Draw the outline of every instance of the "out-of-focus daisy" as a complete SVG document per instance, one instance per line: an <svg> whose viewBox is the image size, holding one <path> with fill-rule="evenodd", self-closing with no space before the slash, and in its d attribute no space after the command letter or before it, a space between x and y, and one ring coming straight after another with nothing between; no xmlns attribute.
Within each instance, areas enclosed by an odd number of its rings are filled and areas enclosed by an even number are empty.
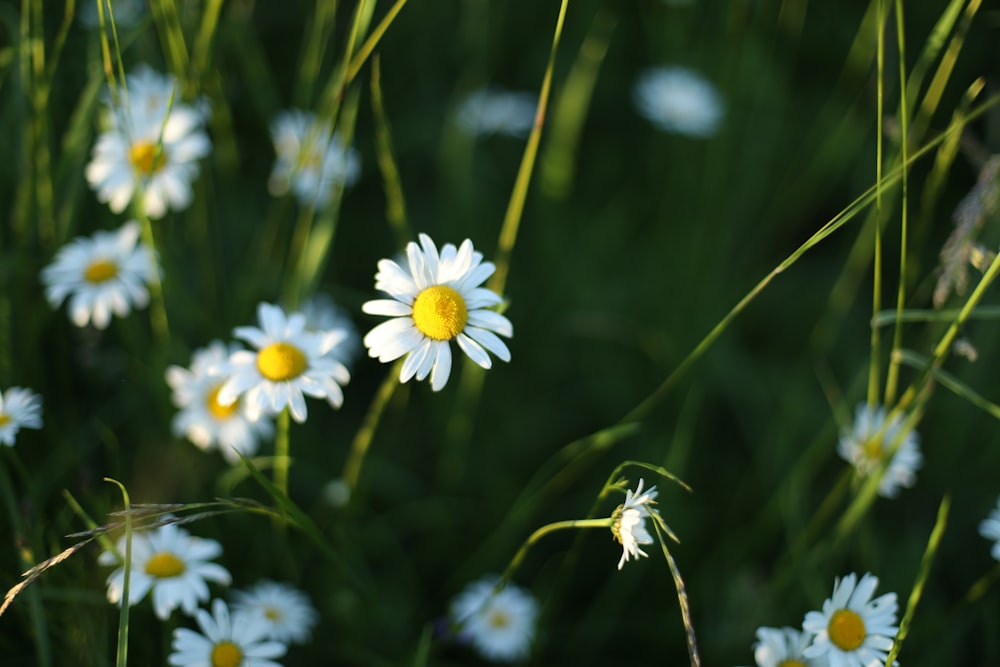
<svg viewBox="0 0 1000 667"><path fill-rule="evenodd" d="M757 641L754 647L754 656L757 667L819 667L821 662L804 657L803 652L812 639L812 635L789 627L777 628L761 627L756 631Z"/></svg>
<svg viewBox="0 0 1000 667"><path fill-rule="evenodd" d="M194 614L199 602L209 599L208 580L228 586L232 578L223 566L210 561L221 554L222 548L218 541L191 536L186 530L173 524L166 524L152 531L133 534L129 597L129 605L136 605L151 590L156 617L166 619L174 609L179 607L188 615ZM117 555L110 551L104 551L97 561L104 565L120 565L108 577L108 598L110 602L120 604L123 595L124 569ZM119 553L124 557L126 544L123 536L117 546Z"/></svg>
<svg viewBox="0 0 1000 667"><path fill-rule="evenodd" d="M168 658L168 664L177 667L282 667L274 659L285 655L287 648L284 643L267 639L268 631L263 619L258 616L239 613L231 613L225 602L216 598L212 603L212 613L200 608L195 617L201 633L185 628L175 628L173 636L173 651Z"/></svg>
<svg viewBox="0 0 1000 667"><path fill-rule="evenodd" d="M137 23L145 10L145 4L143 0L110 0L115 24L118 29L129 27ZM88 27L93 28L99 27L100 19L96 2L82 2L78 7L80 21ZM104 7L104 14L106 26L110 29L111 21L111 16L108 11L107 0L99 0Z"/></svg>
<svg viewBox="0 0 1000 667"><path fill-rule="evenodd" d="M882 497L893 498L897 496L901 487L912 487L916 481L915 471L921 467L923 460L919 447L918 434L912 430L902 433L903 423L898 416L885 426L885 411L881 408L873 409L865 404L859 404L856 409L855 420L851 429L843 431L839 440L837 450L840 456L853 465L859 478L865 478L877 470L899 438L903 438L880 482L878 492Z"/></svg>
<svg viewBox="0 0 1000 667"><path fill-rule="evenodd" d="M692 70L681 66L663 66L647 69L641 73L633 88L633 100L641 114L663 131L697 137L709 137L715 134L723 116L723 103L715 87L699 74Z"/></svg>
<svg viewBox="0 0 1000 667"><path fill-rule="evenodd" d="M531 93L509 91L494 87L475 91L464 97L457 108L456 117L457 124L466 132L473 135L482 135L501 134L516 137L523 137L529 134L534 124L537 107L537 96Z"/></svg>
<svg viewBox="0 0 1000 667"><path fill-rule="evenodd" d="M19 387L10 387L4 392L0 392L0 444L11 446L15 444L17 434L21 428L41 429L42 425L41 411L42 407L42 397L30 390Z"/></svg>
<svg viewBox="0 0 1000 667"><path fill-rule="evenodd" d="M176 94L172 106L168 103L175 83L172 78L162 76L147 68L139 68L127 78L128 89L120 92L121 108L115 110L111 127L101 134L94 147L92 158L85 171L86 178L92 189L96 190L99 201L107 203L113 212L121 213L137 193L141 193L143 210L151 219L163 218L169 208L175 211L183 210L189 205L192 197L191 183L197 178L199 171L198 161L209 153L212 144L204 130L204 112L180 102Z"/></svg>
<svg viewBox="0 0 1000 667"><path fill-rule="evenodd" d="M260 417L251 421L246 404L239 399L228 405L221 405L218 400L219 391L228 377L222 371L231 354L241 349L239 345L234 344L228 347L220 341L213 341L207 347L194 352L190 370L174 365L166 370L166 381L173 391L173 401L179 409L173 420L173 431L179 437L186 437L205 452L218 447L227 461L232 465L240 462L239 454L250 457L256 452L260 441L273 435L273 427L270 418Z"/></svg>
<svg viewBox="0 0 1000 667"><path fill-rule="evenodd" d="M992 557L1000 562L1000 500L999 498L997 507L990 512L989 516L980 523L979 528L980 535L987 539L994 540L994 544L991 551Z"/></svg>
<svg viewBox="0 0 1000 667"><path fill-rule="evenodd" d="M238 350L232 354L226 367L229 378L222 386L216 397L221 406L231 405L242 396L245 402L248 416L255 420L263 413L276 414L287 406L293 418L300 423L305 421L307 413L304 395L325 399L332 407L339 407L343 401L342 385L351 379L347 368L328 353L348 335L342 330L313 333L306 330L306 317L299 312L287 316L279 306L261 302L258 307L259 327L237 327L233 335L251 344L257 351Z"/></svg>
<svg viewBox="0 0 1000 667"><path fill-rule="evenodd" d="M835 581L833 595L823 603L822 611L811 611L806 614L803 623L803 630L814 636L809 646L803 651L803 655L811 659L826 659L830 667L883 667L898 629L896 625L897 597L895 593L889 593L872 600L872 596L878 584L878 579L867 572L858 582L855 572Z"/></svg>
<svg viewBox="0 0 1000 667"><path fill-rule="evenodd" d="M653 515L658 513L652 506L658 493L655 486L643 491L644 480L640 479L635 492L630 489L626 490L626 501L616 509L612 516L613 522L611 528L614 537L623 546L623 552L617 568L621 570L630 557L636 559L640 556L648 556L638 545L652 544L654 540L646 528L645 521L648 518L655 520Z"/></svg>
<svg viewBox="0 0 1000 667"><path fill-rule="evenodd" d="M528 656L535 633L538 614L538 603L531 594L515 585L508 583L500 592L494 593L498 577L490 576L469 584L450 604L450 620L459 627L458 639L471 644L479 653L488 659L500 662L510 662L523 659Z"/></svg>
<svg viewBox="0 0 1000 667"><path fill-rule="evenodd" d="M347 311L339 306L326 294L316 293L303 304L301 310L306 319L306 330L315 333L324 333L338 331L342 331L345 335L342 341L327 353L332 358L342 363L350 369L351 363L355 360L361 349L361 339L353 322Z"/></svg>
<svg viewBox="0 0 1000 667"><path fill-rule="evenodd" d="M41 276L47 299L53 308L57 308L69 296L69 317L74 324L81 327L91 323L98 329L106 328L113 313L121 317L127 316L133 307L144 307L148 302L147 284L152 282L158 269L152 251L139 241L139 225L134 221L129 221L115 232L97 231L90 237L78 237L60 249L52 263L43 269Z"/></svg>
<svg viewBox="0 0 1000 667"><path fill-rule="evenodd" d="M390 259L379 260L375 287L393 298L368 301L361 308L366 313L393 317L372 329L363 339L369 355L387 363L407 354L400 373L400 382L406 382L413 377L420 381L430 375L432 389L437 392L447 383L452 363L450 342L454 340L462 351L480 366L488 369L493 365L488 351L504 361L510 361L510 351L498 335L511 337L513 333L511 321L489 308L502 302L500 295L479 286L496 270L492 263L482 261L482 255L474 250L471 241L467 239L458 248L446 243L439 254L433 241L426 234L420 234L420 246L411 241L406 248L408 265L405 269Z"/></svg>
<svg viewBox="0 0 1000 667"><path fill-rule="evenodd" d="M264 619L268 638L286 643L303 643L309 640L312 628L318 620L318 615L306 594L290 585L265 580L259 582L246 591L233 591L234 610L259 615Z"/></svg>
<svg viewBox="0 0 1000 667"><path fill-rule="evenodd" d="M349 187L357 181L360 173L360 155L353 147L345 146L339 134L330 132L329 128L323 125L315 114L298 110L282 111L271 124L271 132L276 154L276 160L268 182L270 192L277 197L292 191L301 203L321 206L329 203L336 187Z"/></svg>

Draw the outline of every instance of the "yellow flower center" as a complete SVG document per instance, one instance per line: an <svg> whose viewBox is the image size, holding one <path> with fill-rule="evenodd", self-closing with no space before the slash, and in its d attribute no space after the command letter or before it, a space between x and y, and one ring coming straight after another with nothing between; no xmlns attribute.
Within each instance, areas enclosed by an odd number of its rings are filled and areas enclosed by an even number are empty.
<svg viewBox="0 0 1000 667"><path fill-rule="evenodd" d="M265 607L264 611L264 615L268 620L273 621L277 621L281 620L282 616L281 612L277 609L273 607Z"/></svg>
<svg viewBox="0 0 1000 667"><path fill-rule="evenodd" d="M4 426L11 421L11 416L6 413L0 412L0 427Z"/></svg>
<svg viewBox="0 0 1000 667"><path fill-rule="evenodd" d="M175 577L181 574L185 571L185 563L175 555L167 551L163 551L155 554L148 560L145 566L145 571L147 575L159 578L168 578Z"/></svg>
<svg viewBox="0 0 1000 667"><path fill-rule="evenodd" d="M243 655L239 647L233 643L228 641L222 641L214 646L211 653L211 663L212 667L239 667L243 660Z"/></svg>
<svg viewBox="0 0 1000 667"><path fill-rule="evenodd" d="M429 338L436 340L449 340L455 338L464 328L468 319L467 307L461 295L453 288L443 285L436 285L425 289L418 294L413 304L413 321L418 330Z"/></svg>
<svg viewBox="0 0 1000 667"><path fill-rule="evenodd" d="M118 274L118 267L117 263L111 260L103 259L98 259L89 264L84 272L84 277L87 282L98 284L112 279Z"/></svg>
<svg viewBox="0 0 1000 667"><path fill-rule="evenodd" d="M866 636L866 630L864 622L860 615L848 609L840 609L833 614L828 625L829 636L834 645L844 651L852 651L861 646Z"/></svg>
<svg viewBox="0 0 1000 667"><path fill-rule="evenodd" d="M216 419L221 421L229 418L239 409L240 400L238 399L228 406L221 405L218 400L218 395L222 387L221 383L210 391L205 400L206 406L210 414Z"/></svg>
<svg viewBox="0 0 1000 667"><path fill-rule="evenodd" d="M257 367L261 374L270 381L277 382L291 380L302 374L307 369L307 360L305 354L296 346L286 342L276 342L260 350L257 356Z"/></svg>
<svg viewBox="0 0 1000 667"><path fill-rule="evenodd" d="M136 172L143 176L149 176L161 170L166 162L166 151L164 147L160 147L159 155L157 157L157 144L147 141L138 141L131 146L129 153L129 160Z"/></svg>
<svg viewBox="0 0 1000 667"><path fill-rule="evenodd" d="M884 454L881 437L872 437L865 443L864 448L865 454L869 459L877 461L882 459Z"/></svg>
<svg viewBox="0 0 1000 667"><path fill-rule="evenodd" d="M796 659L787 659L778 663L776 667L806 667L805 663L800 660Z"/></svg>
<svg viewBox="0 0 1000 667"><path fill-rule="evenodd" d="M505 628L510 625L510 619L507 614L496 609L495 611L491 612L488 618L488 622L491 627L499 629Z"/></svg>

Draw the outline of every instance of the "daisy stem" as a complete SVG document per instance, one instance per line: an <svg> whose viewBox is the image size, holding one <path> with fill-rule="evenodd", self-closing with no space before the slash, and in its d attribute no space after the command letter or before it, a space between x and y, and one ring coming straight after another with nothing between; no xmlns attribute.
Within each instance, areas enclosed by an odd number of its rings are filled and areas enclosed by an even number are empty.
<svg viewBox="0 0 1000 667"><path fill-rule="evenodd" d="M141 201L135 209L141 224L141 232L142 238L154 255L154 268L150 284L151 302L150 318L153 332L157 339L162 342L168 342L170 338L169 326L159 269L156 265L157 252L155 238L150 219L143 213Z"/></svg>
<svg viewBox="0 0 1000 667"><path fill-rule="evenodd" d="M535 543L548 534L559 530L574 529L610 528L613 522L613 517L594 519L567 520L550 523L535 530L521 546L504 571L496 586L495 592L499 592L506 584L520 565L528 551Z"/></svg>
<svg viewBox="0 0 1000 667"><path fill-rule="evenodd" d="M130 584L132 560L132 516L129 495L124 485L116 480L109 478L103 479L118 486L123 498L125 526L125 550L123 566L123 579L117 645L116 667L126 667L127 663L130 599Z"/></svg>
<svg viewBox="0 0 1000 667"><path fill-rule="evenodd" d="M400 383L398 379L402 361L398 361L388 373L376 393L365 416L361 426L355 436L343 471L342 478L351 492L356 488L363 462L383 412Z"/></svg>
<svg viewBox="0 0 1000 667"><path fill-rule="evenodd" d="M883 74L884 64L884 35L886 23L885 0L877 0L877 101L876 124L876 181L874 227L875 227L873 269L872 311L873 317L881 310L882 270L882 250L881 245L882 223L883 167L883 122L884 88ZM874 410L879 403L881 333L878 327L872 326L870 333L870 351L867 396L867 405Z"/></svg>
<svg viewBox="0 0 1000 667"><path fill-rule="evenodd" d="M287 497L288 491L290 436L290 420L287 406L278 414L275 442L274 484Z"/></svg>

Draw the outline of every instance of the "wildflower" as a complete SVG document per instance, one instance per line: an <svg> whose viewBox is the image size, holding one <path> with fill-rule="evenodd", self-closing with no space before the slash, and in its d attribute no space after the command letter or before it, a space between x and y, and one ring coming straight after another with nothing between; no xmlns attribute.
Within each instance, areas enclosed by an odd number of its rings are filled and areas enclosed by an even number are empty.
<svg viewBox="0 0 1000 667"><path fill-rule="evenodd" d="M638 545L652 544L654 540L646 528L644 519L649 518L655 521L658 517L658 512L651 507L658 492L654 486L643 492L644 479L640 479L635 492L627 489L625 502L616 509L612 516L613 522L611 529L615 539L623 546L623 553L617 568L621 570L630 557L649 556Z"/></svg>
<svg viewBox="0 0 1000 667"><path fill-rule="evenodd" d="M992 557L1000 562L1000 499L998 499L998 506L990 512L989 516L980 523L979 528L980 535L987 539L994 540L994 544L991 551Z"/></svg>
<svg viewBox="0 0 1000 667"><path fill-rule="evenodd" d="M780 628L759 627L756 634L758 640L754 647L754 656L757 667L818 667L818 662L804 657L803 652L812 639L812 634L787 627Z"/></svg>
<svg viewBox="0 0 1000 667"><path fill-rule="evenodd" d="M459 639L470 644L485 658L500 662L511 662L526 658L535 634L538 611L538 603L531 594L515 585L509 583L498 592L494 592L498 577L488 576L467 586L450 604L450 618L459 628Z"/></svg>
<svg viewBox="0 0 1000 667"><path fill-rule="evenodd" d="M878 578L866 573L856 584L856 575L852 573L835 581L833 595L823 603L822 611L811 611L806 614L803 623L803 631L815 635L810 644L803 652L803 656L813 659L827 658L830 667L883 667L893 644L893 639L898 629L895 625L898 605L895 592L870 600L878 584Z"/></svg>
<svg viewBox="0 0 1000 667"><path fill-rule="evenodd" d="M439 253L434 243L426 234L420 234L420 247L411 241L407 246L408 271L392 260L384 259L379 262L375 287L389 294L393 298L368 301L361 308L366 313L393 317L370 330L363 340L370 356L386 363L407 354L400 373L400 382L406 382L413 377L423 381L430 373L432 390L437 391L444 387L449 377L452 363L450 342L454 340L465 354L483 368L491 368L492 362L487 350L506 362L510 360L510 351L496 334L511 338L513 331L509 319L487 308L501 303L501 297L488 289L479 287L496 269L491 262L482 262L482 255L474 250L471 241L466 239L457 250L453 244L445 244Z"/></svg>
<svg viewBox="0 0 1000 667"><path fill-rule="evenodd" d="M18 431L22 428L40 429L42 425L41 413L42 407L42 397L30 390L16 386L8 388L5 392L0 392L0 445L14 446Z"/></svg>
<svg viewBox="0 0 1000 667"><path fill-rule="evenodd" d="M219 564L210 561L221 554L221 545L215 540L193 537L185 530L173 524L165 524L150 532L133 534L132 544L132 560L130 573L129 606L136 605L151 589L155 614L160 619L167 619L172 611L179 607L188 615L194 614L199 602L209 599L208 580L227 586L231 580L229 572ZM124 567L118 567L108 578L108 598L110 602L121 604L124 581ZM97 561L104 565L115 565L120 563L118 556L112 551L104 551ZM124 557L126 545L124 536L119 539L117 547L119 553Z"/></svg>
<svg viewBox="0 0 1000 667"><path fill-rule="evenodd" d="M330 357L328 353L346 337L346 331L339 330L313 334L305 330L306 319L300 312L287 316L279 306L261 302L258 307L259 327L237 327L233 334L256 348L256 352L243 350L232 353L226 368L230 376L222 386L217 396L220 406L232 406L241 395L245 401L248 417L256 421L264 411L275 414L288 407L293 418L301 424L308 414L303 394L324 399L333 407L339 407L343 401L342 385L349 381L349 372L343 364Z"/></svg>
<svg viewBox="0 0 1000 667"><path fill-rule="evenodd" d="M83 327L90 322L98 329L106 329L113 313L121 317L127 316L133 306L144 307L148 302L149 295L146 286L154 280L157 269L153 252L139 242L139 225L134 221L129 221L115 232L97 231L90 237L78 237L60 249L52 263L43 269L41 279L45 286L46 298L54 309L70 296L69 309L70 320L77 326Z"/></svg>
<svg viewBox="0 0 1000 667"><path fill-rule="evenodd" d="M326 294L316 293L303 304L301 310L306 319L306 330L316 333L342 331L345 335L342 341L327 353L331 358L342 363L349 368L351 363L357 356L361 348L361 342L360 337L350 317L345 310L339 306Z"/></svg>
<svg viewBox="0 0 1000 667"><path fill-rule="evenodd" d="M170 106L170 98L175 86L174 79L160 75L143 66L127 78L128 88L120 93L122 107L117 109L110 126L98 139L93 150L93 156L85 171L87 181L101 202L106 202L114 213L120 213L137 196L141 198L141 204L146 215L154 219L162 218L169 208L178 211L188 207L192 198L191 183L199 174L198 160L209 154L211 143L203 129L205 112L175 100Z"/></svg>
<svg viewBox="0 0 1000 667"><path fill-rule="evenodd" d="M911 430L904 433L902 420L897 416L886 426L884 408L873 409L865 404L858 404L853 427L842 432L837 449L840 456L854 466L857 476L863 478L878 470L892 447L896 446L897 440L902 439L880 482L878 492L883 497L894 498L898 495L900 487L912 487L916 481L915 471L921 467L923 460L919 447L919 438L917 433Z"/></svg>
<svg viewBox="0 0 1000 667"><path fill-rule="evenodd" d="M663 131L703 138L715 135L723 115L722 101L715 87L695 71L679 66L663 66L644 70L633 87L633 100L641 114Z"/></svg>
<svg viewBox="0 0 1000 667"><path fill-rule="evenodd" d="M212 603L212 613L202 609L197 610L196 619L201 633L185 628L175 628L173 636L173 651L168 658L168 664L177 667L282 667L272 658L281 658L288 648L282 642L267 640L267 627L261 617L238 613L231 614L225 602L216 598Z"/></svg>
<svg viewBox="0 0 1000 667"><path fill-rule="evenodd" d="M317 613L306 594L288 584L262 580L246 591L235 591L233 595L235 601L233 606L236 611L256 614L264 619L268 638L285 643L303 643L309 640L312 627L317 623Z"/></svg>
<svg viewBox="0 0 1000 667"><path fill-rule="evenodd" d="M165 379L173 391L172 399L179 410L173 420L173 430L177 437L186 437L202 450L209 451L218 447L229 464L240 463L239 455L252 456L257 450L260 440L271 436L273 429L271 419L261 417L254 421L250 419L247 405L238 398L233 403L224 406L217 401L220 390L228 376L221 372L231 354L241 349L237 344L227 346L220 341L213 341L207 347L194 352L190 370L177 366L168 367Z"/></svg>
<svg viewBox="0 0 1000 667"><path fill-rule="evenodd" d="M512 92L497 88L488 88L475 91L465 96L457 108L456 119L458 125L468 134L480 136L484 135L499 134L515 137L523 137L528 135L534 125L537 106L537 97L533 94L525 92Z"/></svg>
<svg viewBox="0 0 1000 667"><path fill-rule="evenodd" d="M357 151L345 145L338 133L331 133L313 113L293 110L280 113L271 124L271 132L277 158L268 182L271 195L281 196L292 190L301 204L321 206L330 202L335 188L351 186L357 181L360 171L360 159Z"/></svg>

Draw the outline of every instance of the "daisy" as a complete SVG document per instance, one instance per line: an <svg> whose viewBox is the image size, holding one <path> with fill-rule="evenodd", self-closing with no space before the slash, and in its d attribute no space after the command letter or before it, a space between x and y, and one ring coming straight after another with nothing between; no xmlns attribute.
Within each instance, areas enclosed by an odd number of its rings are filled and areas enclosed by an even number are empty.
<svg viewBox="0 0 1000 667"><path fill-rule="evenodd" d="M912 430L902 433L903 422L897 415L886 427L884 410L880 407L874 410L865 404L858 404L852 429L843 431L838 443L838 455L853 465L859 478L865 478L879 469L891 448L896 446L897 440L902 439L880 482L878 492L882 497L893 498L898 495L900 487L912 487L916 481L915 471L921 467L923 460L919 447L919 435Z"/></svg>
<svg viewBox="0 0 1000 667"><path fill-rule="evenodd" d="M192 200L191 183L199 174L198 160L209 154L211 143L203 129L205 111L180 103L176 96L171 107L169 101L176 84L172 78L162 76L147 68L139 68L136 73L128 75L127 90L122 90L120 96L122 108L117 109L110 128L100 135L94 147L91 161L85 171L87 181L101 202L106 202L114 213L120 213L135 197L139 196L146 215L154 219L162 218L169 208L176 211L185 209Z"/></svg>
<svg viewBox="0 0 1000 667"><path fill-rule="evenodd" d="M165 621L173 610L179 607L188 615L194 614L199 602L209 599L208 580L227 586L231 580L229 572L219 564L210 561L221 554L221 545L216 541L191 536L187 531L173 524L166 524L152 531L133 534L132 561L130 573L129 605L136 605L152 589L153 606L157 617ZM108 578L108 600L119 605L123 596L124 567L118 567ZM120 565L119 557L113 551L104 551L97 561L104 565ZM118 542L118 552L124 555L126 544L122 536Z"/></svg>
<svg viewBox="0 0 1000 667"><path fill-rule="evenodd" d="M467 95L459 104L456 115L457 124L468 134L480 136L485 135L500 134L516 137L526 137L534 125L538 99L533 93L508 91L498 88L489 88L475 91Z"/></svg>
<svg viewBox="0 0 1000 667"><path fill-rule="evenodd" d="M173 635L173 651L168 658L168 664L177 667L282 667L272 658L281 658L287 651L284 643L267 640L267 627L261 617L238 613L231 614L225 602L216 598L212 603L212 613L202 609L197 610L196 619L201 633L185 628L175 628Z"/></svg>
<svg viewBox="0 0 1000 667"><path fill-rule="evenodd" d="M535 632L538 613L538 603L531 594L515 585L508 584L498 592L494 592L498 577L490 576L468 585L450 604L450 618L459 628L459 638L473 646L481 655L493 661L510 662L523 659L528 656Z"/></svg>
<svg viewBox="0 0 1000 667"><path fill-rule="evenodd" d="M291 585L264 580L246 591L237 591L233 593L235 611L257 614L264 619L268 638L286 643L304 643L309 640L312 628L318 620L318 616L307 595Z"/></svg>
<svg viewBox="0 0 1000 667"><path fill-rule="evenodd" d="M980 523L979 528L979 532L985 539L995 540L991 553L993 558L1000 561L1000 499L998 499L998 506L990 512L989 516Z"/></svg>
<svg viewBox="0 0 1000 667"><path fill-rule="evenodd" d="M220 341L213 341L207 347L194 352L190 370L177 366L170 366L166 372L166 381L173 391L173 403L180 409L173 419L173 431L177 437L185 437L205 452L219 447L227 463L236 464L240 462L240 454L249 457L256 453L260 441L273 435L273 427L270 419L262 416L255 421L250 419L247 405L239 399L228 405L221 405L218 400L219 391L228 377L221 371L231 355L242 348L234 343L228 347Z"/></svg>
<svg viewBox="0 0 1000 667"><path fill-rule="evenodd" d="M42 397L30 390L19 387L10 387L4 392L0 392L0 444L14 446L18 431L22 428L40 429L42 425L41 413L42 407Z"/></svg>
<svg viewBox="0 0 1000 667"><path fill-rule="evenodd" d="M361 308L366 313L393 317L370 330L363 340L370 356L387 363L407 354L400 373L400 382L406 382L413 377L420 381L430 375L432 390L437 391L444 387L449 377L452 363L450 342L454 340L465 354L484 369L493 366L488 351L504 361L510 361L510 351L497 334L510 338L513 333L510 320L488 308L502 303L501 296L480 286L496 270L492 263L482 261L482 255L474 250L471 241L466 239L457 250L453 244L445 244L439 253L434 243L426 234L420 234L420 246L410 241L406 249L408 264L405 269L392 260L384 259L379 262L375 287L389 294L393 298L368 301Z"/></svg>
<svg viewBox="0 0 1000 667"><path fill-rule="evenodd" d="M643 492L644 479L640 479L635 492L627 489L625 502L616 509L612 516L613 522L611 528L614 537L623 546L623 553L617 567L620 571L631 556L636 559L640 556L649 557L638 545L652 544L654 540L646 528L645 523L646 517L655 520L654 513L658 518L658 512L651 507L658 492L654 486Z"/></svg>
<svg viewBox="0 0 1000 667"><path fill-rule="evenodd" d="M756 634L758 640L754 646L754 656L757 667L818 667L819 662L804 657L803 652L812 639L812 635L789 627L777 628L759 627Z"/></svg>
<svg viewBox="0 0 1000 667"><path fill-rule="evenodd" d="M339 306L326 294L316 293L303 304L301 310L306 319L306 331L321 333L333 332L339 330L346 334L342 341L327 353L331 358L342 363L349 368L351 363L358 355L361 349L361 339L347 311Z"/></svg>
<svg viewBox="0 0 1000 667"><path fill-rule="evenodd" d="M663 66L645 70L640 75L633 88L633 99L640 113L663 131L703 138L712 136L717 130L723 116L723 106L720 96L715 87L695 71L679 66Z"/></svg>
<svg viewBox="0 0 1000 667"><path fill-rule="evenodd" d="M287 316L279 306L261 302L258 307L259 327L237 327L233 334L256 348L256 352L241 350L232 354L226 367L229 376L216 397L221 406L232 405L243 395L249 419L256 420L264 413L276 414L287 406L296 422L305 422L307 412L304 395L325 399L332 407L339 407L343 401L342 385L350 380L349 372L343 364L328 355L347 335L343 330L317 333L306 332L306 318L300 312Z"/></svg>
<svg viewBox="0 0 1000 667"><path fill-rule="evenodd" d="M280 112L271 125L271 132L276 154L276 159L268 184L271 195L282 196L292 190L301 204L321 206L330 202L335 188L352 186L357 180L360 173L360 154L354 149L345 145L338 133L330 131L315 114L296 110Z"/></svg>
<svg viewBox="0 0 1000 667"><path fill-rule="evenodd" d="M43 269L41 279L45 286L46 297L52 307L57 309L68 296L70 321L81 328L90 322L98 329L106 329L113 313L121 317L127 316L133 307L144 307L148 302L147 285L155 279L157 268L153 252L139 241L139 225L134 221L129 221L115 232L97 231L90 237L78 237L60 249L52 263Z"/></svg>
<svg viewBox="0 0 1000 667"><path fill-rule="evenodd" d="M873 600L871 598L878 584L878 578L866 573L858 583L854 572L841 579L835 580L833 595L823 603L822 611L811 611L806 614L803 623L803 631L815 635L810 644L803 652L804 656L811 659L827 658L830 667L883 667L898 629L896 625L897 597L895 593L885 594Z"/></svg>

